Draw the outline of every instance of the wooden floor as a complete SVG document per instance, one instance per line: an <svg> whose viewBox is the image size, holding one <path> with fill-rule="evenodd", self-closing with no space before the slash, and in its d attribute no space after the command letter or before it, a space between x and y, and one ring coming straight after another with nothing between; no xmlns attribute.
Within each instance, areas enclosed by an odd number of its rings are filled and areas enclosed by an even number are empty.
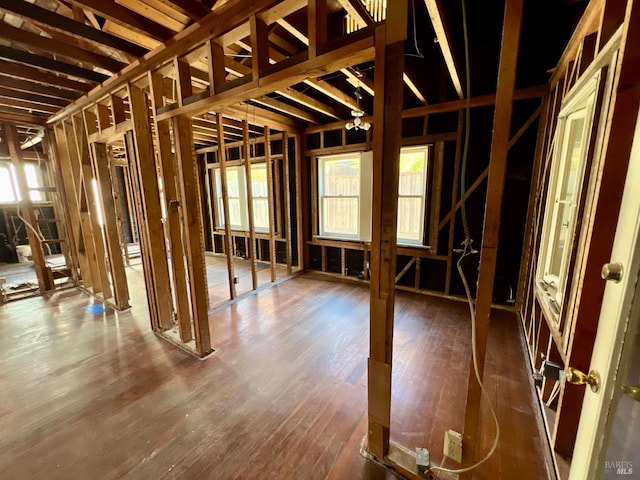
<svg viewBox="0 0 640 480"><path fill-rule="evenodd" d="M83 310L92 301L75 289L0 306L0 478L15 479L320 479L392 479L393 475L359 456L359 445L366 432L366 362L368 347L368 288L302 275L210 313L215 354L206 361L195 360L150 332L140 265L129 268L133 309L123 313L109 312L95 316ZM393 386L392 437L410 449L420 446L430 448L435 464L440 462L444 430L461 428L469 359L470 331L465 304L401 293L397 296ZM545 479L546 475L516 318L497 313L492 320L487 369L487 387L497 405L502 433L499 452L473 476L478 479Z"/></svg>

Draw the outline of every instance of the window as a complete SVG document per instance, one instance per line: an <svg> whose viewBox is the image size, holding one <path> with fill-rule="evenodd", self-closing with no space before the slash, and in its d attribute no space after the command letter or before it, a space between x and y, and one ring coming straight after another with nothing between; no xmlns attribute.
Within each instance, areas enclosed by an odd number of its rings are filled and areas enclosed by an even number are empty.
<svg viewBox="0 0 640 480"><path fill-rule="evenodd" d="M399 170L399 187L397 236L399 244L410 244L421 245L423 240L426 181L427 146L405 148L401 150Z"/></svg>
<svg viewBox="0 0 640 480"><path fill-rule="evenodd" d="M253 204L254 230L261 232L267 232L269 228L268 187L266 163L256 164L251 165L251 177Z"/></svg>
<svg viewBox="0 0 640 480"><path fill-rule="evenodd" d="M371 237L372 153L365 152L323 157L318 158L319 235L323 237L351 240L369 241ZM400 155L400 167L397 232L398 243L406 245L423 245L428 155L428 146L402 147Z"/></svg>
<svg viewBox="0 0 640 480"><path fill-rule="evenodd" d="M246 191L244 173L241 167L226 167L226 179L228 199L228 204L230 223L230 227L235 230L245 230L248 222L246 220ZM216 168L215 173L217 200L218 222L218 227L225 227L225 222L222 193L221 176L221 170Z"/></svg>
<svg viewBox="0 0 640 480"><path fill-rule="evenodd" d="M4 203L17 202L17 192L14 191L15 185L13 181L13 173L12 171L13 167L9 165L2 165L0 168L0 202Z"/></svg>
<svg viewBox="0 0 640 480"><path fill-rule="evenodd" d="M244 167L240 166L226 167L227 192L230 222L230 229L244 231L249 229L247 202L247 185ZM253 201L254 230L260 232L268 232L269 226L268 189L266 164L251 164L251 177ZM216 224L218 228L223 228L225 224L220 169L216 168L214 173L215 177L216 201L217 220Z"/></svg>
<svg viewBox="0 0 640 480"><path fill-rule="evenodd" d="M556 314L560 313L567 282L567 276L573 243L577 226L577 216L583 187L585 171L588 161L587 154L594 116L597 90L599 79L599 75L592 79L569 100L560 112L556 129L556 140L550 178L540 249L537 277L539 284L546 293L550 305Z"/></svg>
<svg viewBox="0 0 640 480"><path fill-rule="evenodd" d="M15 168L12 164L6 163L0 166L0 203L14 203L21 200ZM24 168L25 176L28 188L38 188L42 186L40 170L36 163L25 163ZM31 201L41 201L45 200L41 191L37 190L30 190L29 194Z"/></svg>
<svg viewBox="0 0 640 480"><path fill-rule="evenodd" d="M371 152L321 157L318 160L319 200L320 219L319 224L321 236L328 237L368 241L371 234Z"/></svg>

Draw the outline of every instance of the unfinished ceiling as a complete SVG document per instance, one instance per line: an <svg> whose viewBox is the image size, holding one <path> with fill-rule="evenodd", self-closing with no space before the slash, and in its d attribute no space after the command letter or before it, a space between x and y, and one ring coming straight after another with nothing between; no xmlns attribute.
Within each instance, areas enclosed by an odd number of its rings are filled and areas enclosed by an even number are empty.
<svg viewBox="0 0 640 480"><path fill-rule="evenodd" d="M153 49L159 48L190 25L229 2L225 0L35 0L0 0L0 118L23 125L42 124L51 116ZM225 119L225 135L231 141L242 139L241 120L248 120L257 135L265 123L296 128L351 119L351 110L360 108L354 94L357 87L363 94L362 109L372 114L373 78L372 61L315 78L227 107L223 112ZM464 98L465 82L459 2L442 2L438 0L413 0L404 77L406 108ZM288 0L273 3L273 7L262 14L268 29L268 60L271 64L284 61L304 52L308 46L309 27L307 2ZM500 1L495 5L482 5L483 14L491 19L483 25L476 23L470 26L476 61L485 62L474 78L473 94L494 88L496 66L491 52L499 50L499 28L503 8ZM336 38L384 19L386 0L328 0L328 39ZM236 29L222 39L227 82L251 75L251 42L248 25L246 29ZM189 66L193 94L209 89L207 51L202 47L182 58ZM215 112L203 112L193 119L195 148L204 148L216 143ZM175 101L177 76L170 63L161 73L164 77L163 93L168 103ZM582 2L564 2L556 11L574 15ZM471 2L469 18L477 18L478 6ZM21 127L22 138L33 133ZM547 7L558 2L541 2Z"/></svg>

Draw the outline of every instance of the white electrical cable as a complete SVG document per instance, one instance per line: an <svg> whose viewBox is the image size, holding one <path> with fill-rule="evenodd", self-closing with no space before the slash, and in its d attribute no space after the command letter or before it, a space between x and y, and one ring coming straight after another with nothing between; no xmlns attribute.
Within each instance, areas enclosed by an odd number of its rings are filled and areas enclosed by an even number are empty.
<svg viewBox="0 0 640 480"><path fill-rule="evenodd" d="M470 236L466 215L465 199L465 181L470 129L470 99L469 48L465 0L461 0L462 8L463 26L465 53L466 83L466 97L467 95L465 136L461 172L461 211L465 236L462 253L456 264L457 269L463 284L467 298L471 319L472 341L472 354L473 366L476 379L490 409L496 428L496 434L491 448L484 458L470 466L458 469L452 469L440 467L433 467L431 469L450 473L462 473L470 471L487 461L493 454L497 448L500 436L500 427L494 407L480 377L477 357L476 334L476 315L471 292L467 279L462 268L462 261L467 257L477 252L472 249L473 241Z"/></svg>

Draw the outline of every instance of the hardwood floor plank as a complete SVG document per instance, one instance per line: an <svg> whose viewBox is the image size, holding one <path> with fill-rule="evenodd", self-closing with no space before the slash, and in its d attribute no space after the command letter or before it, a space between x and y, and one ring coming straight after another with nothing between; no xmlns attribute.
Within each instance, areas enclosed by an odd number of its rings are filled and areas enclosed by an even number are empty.
<svg viewBox="0 0 640 480"><path fill-rule="evenodd" d="M366 360L368 353L369 292L366 285L346 284L308 273L248 296L231 305L211 310L209 320L216 353L207 361L198 361L151 333L140 264L127 267L132 307L128 312L108 312L94 316L83 309L93 301L88 296L74 289L0 306L0 392L0 466L4 478L101 479L179 478L184 479L354 479L391 480L394 475L360 456L359 449L367 428ZM438 464L444 430L462 428L471 329L465 304L400 292L396 298L396 318L391 437L408 448L427 446ZM473 478L546 478L530 397L516 317L497 312L491 323L486 372L487 387L498 409L503 434L497 454ZM494 431L485 408L479 442L482 449L489 449Z"/></svg>

